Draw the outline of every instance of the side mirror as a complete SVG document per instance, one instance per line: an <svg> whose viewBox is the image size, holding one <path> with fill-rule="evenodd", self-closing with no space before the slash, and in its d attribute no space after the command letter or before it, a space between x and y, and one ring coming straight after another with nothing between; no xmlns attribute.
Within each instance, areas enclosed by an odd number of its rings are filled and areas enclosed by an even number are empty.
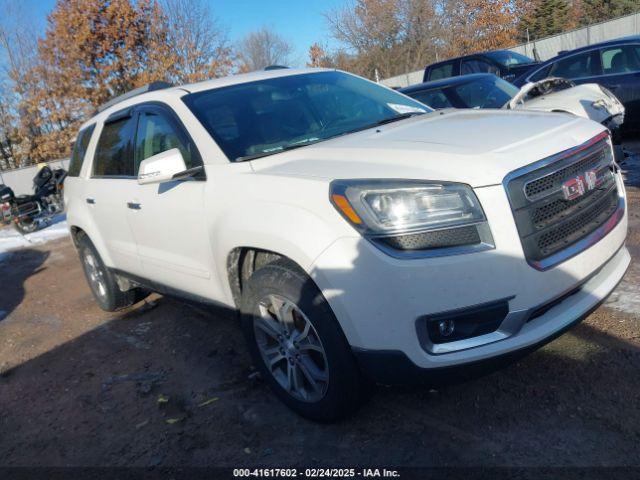
<svg viewBox="0 0 640 480"><path fill-rule="evenodd" d="M180 174L187 170L184 160L181 153L178 148L174 148L152 156L142 161L140 165L137 179L139 185L158 183L162 183L173 180L180 177Z"/></svg>

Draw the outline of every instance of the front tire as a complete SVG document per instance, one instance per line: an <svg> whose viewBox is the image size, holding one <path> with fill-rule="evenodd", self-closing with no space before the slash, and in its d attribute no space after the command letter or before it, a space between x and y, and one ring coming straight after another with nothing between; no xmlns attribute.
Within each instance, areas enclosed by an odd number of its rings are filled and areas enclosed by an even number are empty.
<svg viewBox="0 0 640 480"><path fill-rule="evenodd" d="M245 284L242 295L242 328L256 367L277 396L288 406L302 416L316 421L329 422L344 418L357 408L365 397L367 389L349 345L328 303L311 279L294 263L285 259L279 259L256 270Z"/></svg>
<svg viewBox="0 0 640 480"><path fill-rule="evenodd" d="M139 288L133 288L123 292L118 286L115 276L105 265L93 244L86 235L81 235L77 242L79 255L87 281L94 297L101 309L110 312L116 311L127 307L142 300L148 296L147 292Z"/></svg>

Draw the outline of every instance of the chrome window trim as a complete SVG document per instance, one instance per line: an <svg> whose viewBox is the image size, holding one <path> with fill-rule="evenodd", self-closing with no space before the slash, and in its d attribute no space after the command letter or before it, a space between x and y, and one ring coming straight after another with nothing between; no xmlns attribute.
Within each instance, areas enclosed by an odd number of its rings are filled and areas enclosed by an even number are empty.
<svg viewBox="0 0 640 480"><path fill-rule="evenodd" d="M124 180L122 179L131 180L137 180L137 176L121 175L93 175L89 178L92 179L117 179Z"/></svg>

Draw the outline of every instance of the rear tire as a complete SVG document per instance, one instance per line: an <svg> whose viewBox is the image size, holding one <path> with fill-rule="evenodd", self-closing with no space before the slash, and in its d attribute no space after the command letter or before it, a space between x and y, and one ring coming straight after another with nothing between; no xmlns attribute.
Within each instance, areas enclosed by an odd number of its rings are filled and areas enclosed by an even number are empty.
<svg viewBox="0 0 640 480"><path fill-rule="evenodd" d="M255 364L264 379L279 398L294 411L309 419L322 422L334 422L353 413L366 397L369 389L359 370L351 349L328 303L314 283L297 265L286 259L279 259L256 270L245 284L242 295L242 328Z"/></svg>
<svg viewBox="0 0 640 480"><path fill-rule="evenodd" d="M78 250L80 258L87 281L94 297L101 309L110 312L116 311L132 305L142 300L147 297L149 293L137 287L123 292L118 286L115 276L105 265L93 244L87 236L81 234L77 241Z"/></svg>

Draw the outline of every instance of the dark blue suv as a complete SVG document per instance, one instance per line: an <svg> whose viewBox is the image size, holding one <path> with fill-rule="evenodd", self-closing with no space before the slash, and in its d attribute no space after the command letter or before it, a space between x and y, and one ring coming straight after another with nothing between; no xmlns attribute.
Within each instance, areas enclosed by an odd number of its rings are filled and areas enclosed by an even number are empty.
<svg viewBox="0 0 640 480"><path fill-rule="evenodd" d="M560 77L569 79L578 84L589 83L596 83L605 87L615 94L624 105L626 110L624 130L640 130L640 36L633 36L600 43L565 52L539 65L522 75L513 82L516 86L520 87L526 83L538 81L548 77Z"/></svg>

